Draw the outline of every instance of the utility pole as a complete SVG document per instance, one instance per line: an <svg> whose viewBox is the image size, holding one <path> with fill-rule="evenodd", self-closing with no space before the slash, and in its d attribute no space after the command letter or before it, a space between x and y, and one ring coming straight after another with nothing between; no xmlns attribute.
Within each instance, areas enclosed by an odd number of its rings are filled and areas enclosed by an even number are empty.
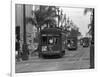
<svg viewBox="0 0 100 77"><path fill-rule="evenodd" d="M94 23L95 25L94 21L95 19L94 15L94 11L95 11L93 7L93 15L92 26L92 39L94 42Z"/></svg>
<svg viewBox="0 0 100 77"><path fill-rule="evenodd" d="M25 18L26 15L25 4L23 4L23 41L22 52L23 50L22 56L22 60L28 60L29 58L29 52L26 40L26 16Z"/></svg>
<svg viewBox="0 0 100 77"><path fill-rule="evenodd" d="M94 54L95 56L94 49L94 25L95 27L94 23L95 25L94 19L95 21L94 11L95 11L93 7L92 18L92 23L91 21L92 29L92 39L90 49L90 69L93 69L94 67Z"/></svg>

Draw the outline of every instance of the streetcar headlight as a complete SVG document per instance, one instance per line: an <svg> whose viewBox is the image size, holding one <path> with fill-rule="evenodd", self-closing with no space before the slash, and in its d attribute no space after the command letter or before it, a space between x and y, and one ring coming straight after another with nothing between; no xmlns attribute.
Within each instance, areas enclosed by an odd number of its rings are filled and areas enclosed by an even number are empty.
<svg viewBox="0 0 100 77"><path fill-rule="evenodd" d="M70 44L68 44L68 47L70 47Z"/></svg>
<svg viewBox="0 0 100 77"><path fill-rule="evenodd" d="M47 46L42 46L42 51L47 51Z"/></svg>
<svg viewBox="0 0 100 77"><path fill-rule="evenodd" d="M82 44L85 45L85 43Z"/></svg>

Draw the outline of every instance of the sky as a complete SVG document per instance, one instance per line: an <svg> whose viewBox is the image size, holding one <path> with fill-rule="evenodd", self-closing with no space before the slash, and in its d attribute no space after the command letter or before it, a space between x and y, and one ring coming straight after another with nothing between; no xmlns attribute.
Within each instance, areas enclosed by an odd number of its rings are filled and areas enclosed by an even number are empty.
<svg viewBox="0 0 100 77"><path fill-rule="evenodd" d="M79 30L84 37L89 30L88 28L88 24L90 23L90 13L86 13L88 14L84 15L84 8L70 8L60 7L62 8L59 8L63 10L63 14L66 14L67 19L69 16L69 19L71 19L75 25L79 27Z"/></svg>

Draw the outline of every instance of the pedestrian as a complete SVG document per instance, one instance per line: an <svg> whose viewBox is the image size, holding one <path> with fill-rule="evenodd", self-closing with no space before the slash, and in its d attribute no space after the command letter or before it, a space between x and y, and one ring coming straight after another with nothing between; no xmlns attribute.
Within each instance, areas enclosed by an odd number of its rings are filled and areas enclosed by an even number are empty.
<svg viewBox="0 0 100 77"><path fill-rule="evenodd" d="M20 44L18 40L16 40L16 60L19 61L20 61L21 54L20 53Z"/></svg>

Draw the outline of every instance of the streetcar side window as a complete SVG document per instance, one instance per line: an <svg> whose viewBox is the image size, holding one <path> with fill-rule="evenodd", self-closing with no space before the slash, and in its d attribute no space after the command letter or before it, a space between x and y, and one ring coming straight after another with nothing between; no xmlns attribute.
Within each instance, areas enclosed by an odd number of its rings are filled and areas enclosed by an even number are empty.
<svg viewBox="0 0 100 77"><path fill-rule="evenodd" d="M67 40L67 43L71 43L71 41L69 40Z"/></svg>

